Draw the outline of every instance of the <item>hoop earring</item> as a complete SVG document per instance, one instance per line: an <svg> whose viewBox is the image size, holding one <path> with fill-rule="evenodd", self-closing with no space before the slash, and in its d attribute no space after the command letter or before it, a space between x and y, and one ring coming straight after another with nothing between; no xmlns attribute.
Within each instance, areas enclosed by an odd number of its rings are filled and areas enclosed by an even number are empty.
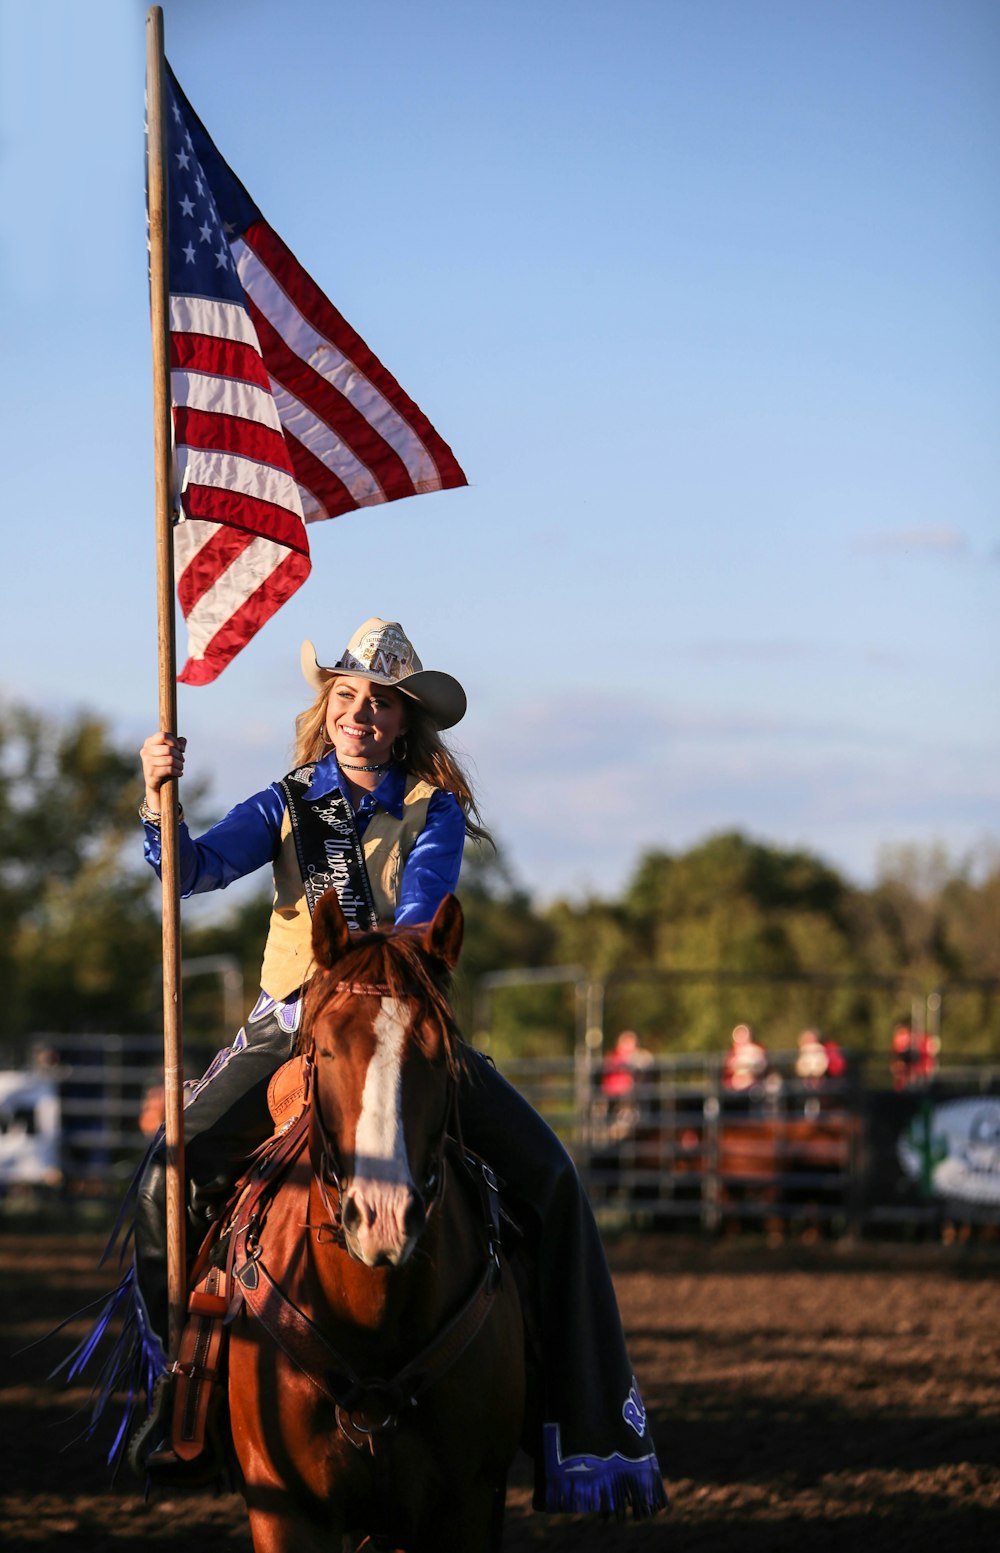
<svg viewBox="0 0 1000 1553"><path fill-rule="evenodd" d="M393 741L391 747L391 755L396 762L402 764L406 759L408 752L408 742L405 734L399 734ZM401 748L396 747L401 745Z"/></svg>

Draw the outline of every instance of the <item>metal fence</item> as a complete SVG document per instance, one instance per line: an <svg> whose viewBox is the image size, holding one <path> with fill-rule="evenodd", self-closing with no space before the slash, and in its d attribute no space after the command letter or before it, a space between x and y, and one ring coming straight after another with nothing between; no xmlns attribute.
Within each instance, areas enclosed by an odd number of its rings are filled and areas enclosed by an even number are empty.
<svg viewBox="0 0 1000 1553"><path fill-rule="evenodd" d="M941 1068L931 1084L896 1092L868 1079L864 1059L852 1059L846 1078L811 1085L795 1077L795 1053L773 1055L766 1079L743 1094L727 1093L718 1055L680 1055L649 1062L628 1094L612 1100L601 1091L599 1062L588 1049L576 1057L506 1062L503 1073L559 1133L576 1161L600 1220L718 1230L726 1224L798 1220L836 1231L894 1224L932 1224L944 1214L977 1222L1000 1223L1000 1061ZM161 1080L162 1046L154 1036L39 1036L33 1044L33 1072L47 1074L59 1103L59 1171L64 1191L114 1196L131 1177L156 1119L154 1090ZM944 1148L966 1154L975 1190L971 1197L942 1196L937 1183ZM959 1111L969 1142L948 1143Z"/></svg>
<svg viewBox="0 0 1000 1553"><path fill-rule="evenodd" d="M930 1083L897 1091L867 1082L865 1060L855 1057L845 1078L812 1083L796 1078L793 1052L772 1056L767 1077L747 1092L735 1095L724 1088L721 1057L700 1055L659 1058L645 1067L627 1096L609 1100L600 1089L600 1067L585 1059L505 1063L504 1075L544 1114L573 1154L599 1218L606 1222L626 1220L663 1227L680 1224L716 1233L726 1223L801 1222L836 1231L894 1225L932 1225L944 1217L976 1223L1000 1223L1000 1063L986 1061L941 1068ZM941 1166L947 1155L951 1167L943 1190Z"/></svg>

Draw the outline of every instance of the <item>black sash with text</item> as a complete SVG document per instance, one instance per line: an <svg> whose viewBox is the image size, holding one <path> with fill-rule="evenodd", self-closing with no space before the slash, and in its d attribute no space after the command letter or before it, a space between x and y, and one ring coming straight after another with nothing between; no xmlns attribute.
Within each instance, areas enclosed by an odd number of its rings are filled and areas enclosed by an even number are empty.
<svg viewBox="0 0 1000 1553"><path fill-rule="evenodd" d="M306 801L314 766L306 765L287 775L280 784L286 800L296 852L310 914L314 912L318 899L329 889L335 889L349 927L352 931L368 931L376 926L377 918L362 847L350 802L337 788L317 802Z"/></svg>

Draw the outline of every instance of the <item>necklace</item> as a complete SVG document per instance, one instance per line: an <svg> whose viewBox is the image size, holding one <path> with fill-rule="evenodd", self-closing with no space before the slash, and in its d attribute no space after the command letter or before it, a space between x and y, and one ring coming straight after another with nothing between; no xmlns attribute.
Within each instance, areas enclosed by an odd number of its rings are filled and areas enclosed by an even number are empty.
<svg viewBox="0 0 1000 1553"><path fill-rule="evenodd" d="M352 771L369 772L379 772L388 769L390 762L378 764L370 764L352 765L344 761L339 761L340 768Z"/></svg>

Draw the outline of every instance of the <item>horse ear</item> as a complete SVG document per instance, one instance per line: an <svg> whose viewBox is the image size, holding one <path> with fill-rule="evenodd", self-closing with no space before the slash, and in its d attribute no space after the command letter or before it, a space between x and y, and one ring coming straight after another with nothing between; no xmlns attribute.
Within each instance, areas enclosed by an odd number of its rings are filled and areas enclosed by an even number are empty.
<svg viewBox="0 0 1000 1553"><path fill-rule="evenodd" d="M423 947L428 954L441 961L451 970L455 969L461 949L464 929L464 921L462 909L456 896L449 894L442 901L424 934Z"/></svg>
<svg viewBox="0 0 1000 1553"><path fill-rule="evenodd" d="M335 889L329 889L320 898L314 911L312 929L312 945L314 958L322 969L329 970L341 959L349 944L349 929Z"/></svg>

